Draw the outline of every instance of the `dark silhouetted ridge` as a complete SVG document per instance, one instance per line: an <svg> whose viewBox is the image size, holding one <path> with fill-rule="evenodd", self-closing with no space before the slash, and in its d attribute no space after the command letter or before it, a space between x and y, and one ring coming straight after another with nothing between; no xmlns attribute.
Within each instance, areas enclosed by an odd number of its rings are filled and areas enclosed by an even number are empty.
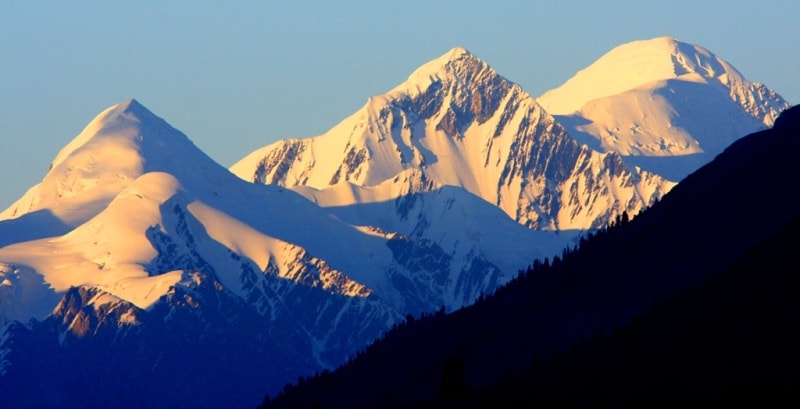
<svg viewBox="0 0 800 409"><path fill-rule="evenodd" d="M797 368L800 315L800 281L793 272L793 239L800 227L800 202L793 199L800 163L794 157L800 150L800 125L797 107L784 112L774 128L742 137L710 163L689 176L659 202L630 221L625 214L610 227L585 236L577 246L550 260L537 260L515 280L474 305L452 313L410 318L339 369L286 387L285 393L265 402L264 408L341 407L507 407L518 403L548 407L648 407L700 401L704 403L746 401L753 403L798 398L793 368Z"/></svg>

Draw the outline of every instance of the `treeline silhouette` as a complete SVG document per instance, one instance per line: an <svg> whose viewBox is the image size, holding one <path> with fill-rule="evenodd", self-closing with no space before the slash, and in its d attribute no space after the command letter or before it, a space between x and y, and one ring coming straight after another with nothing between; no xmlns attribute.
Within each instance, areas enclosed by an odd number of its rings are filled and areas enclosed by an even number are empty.
<svg viewBox="0 0 800 409"><path fill-rule="evenodd" d="M800 364L800 296L800 277L797 273L795 252L796 238L800 229L800 217L796 219L778 233L749 251L738 261L720 274L710 277L701 284L656 305L644 316L633 318L630 323L615 331L582 340L567 353L551 361L535 361L523 372L503 377L491 387L464 396L463 402L476 407L510 407L519 404L529 407L673 407L724 404L751 407L791 407L800 404L800 378L796 375ZM438 399L428 405L445 406L446 400Z"/></svg>
<svg viewBox="0 0 800 409"><path fill-rule="evenodd" d="M410 315L403 321L396 324L367 348L359 352L334 372L324 371L308 378L300 378L295 384L287 385L280 397L274 401L267 398L262 407L311 407L325 401L324 407L352 406L355 401L363 402L363 407L382 407L384 400L407 403L433 396L457 396L467 390L465 362L452 347L472 338L461 350L487 341L484 337L496 331L492 324L511 327L512 323L524 317L524 311L511 310L509 314L491 319L492 311L508 309L507 303L521 301L533 309L539 309L548 299L542 298L540 303L530 304L526 301L534 290L538 296L555 296L571 286L581 276L570 276L568 280L552 280L558 270L571 267L573 262L583 265L578 254L594 257L603 252L600 246L589 243L604 241L615 229L628 221L628 214L623 214L609 227L588 235L580 241L580 246L590 250L580 253L577 248L564 250L561 256L536 261L492 296L482 297L473 305L447 315L443 307L436 312L415 317ZM477 320L487 328L477 338L468 321ZM362 391L355 397L335 396L354 386ZM308 399L316 394L316 390L333 392L323 399ZM421 373L421 377L409 377L409 373ZM339 381L347 384L337 388Z"/></svg>
<svg viewBox="0 0 800 409"><path fill-rule="evenodd" d="M283 394L265 400L262 408L347 407L510 407L514 401L560 407L649 406L688 401L692 396L719 403L734 398L790 397L794 380L786 376L797 357L781 347L796 344L798 286L791 270L790 245L797 234L800 206L793 188L800 173L800 162L793 157L800 152L800 110L796 106L784 112L772 129L746 136L674 188L663 200L632 219L621 214L612 226L589 234L555 258L536 261L511 282L466 308L446 314L444 310L405 320L340 368L286 386Z"/></svg>

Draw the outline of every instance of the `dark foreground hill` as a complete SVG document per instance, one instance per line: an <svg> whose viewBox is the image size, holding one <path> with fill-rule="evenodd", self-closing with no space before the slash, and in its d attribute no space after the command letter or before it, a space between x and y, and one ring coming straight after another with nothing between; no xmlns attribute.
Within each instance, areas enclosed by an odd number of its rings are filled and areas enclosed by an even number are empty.
<svg viewBox="0 0 800 409"><path fill-rule="evenodd" d="M511 407L513 403L524 402L529 407L678 407L686 405L734 404L738 406L767 407L795 406L800 404L798 369L800 353L797 348L800 336L800 282L794 252L796 237L800 229L800 217L796 219L778 234L761 243L721 274L710 278L701 285L658 305L645 315L609 335L600 336L551 361L531 365L524 372L503 378L493 386L464 397L462 401L477 407ZM448 404L448 400L438 399L434 405Z"/></svg>
<svg viewBox="0 0 800 409"><path fill-rule="evenodd" d="M800 284L794 274L792 245L799 229L800 207L796 187L800 169L800 106L785 111L772 129L746 136L729 147L712 162L686 178L661 201L629 222L621 218L615 226L584 238L576 249L566 249L561 257L534 263L521 277L473 306L446 315L442 313L408 320L338 370L288 386L285 393L265 403L264 407L506 407L520 401L547 407L624 406L649 407L698 399L711 402L797 398L797 382L791 373L798 363L797 352Z"/></svg>

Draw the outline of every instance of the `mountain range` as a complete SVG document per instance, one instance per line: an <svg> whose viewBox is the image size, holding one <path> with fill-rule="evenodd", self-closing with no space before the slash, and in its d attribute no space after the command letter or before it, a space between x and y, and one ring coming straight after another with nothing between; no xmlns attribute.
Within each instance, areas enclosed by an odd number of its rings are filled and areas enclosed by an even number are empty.
<svg viewBox="0 0 800 409"><path fill-rule="evenodd" d="M794 263L794 237L800 224L800 205L795 201L770 202L756 199L762 190L780 191L800 174L800 165L791 159L800 144L800 105L783 112L772 129L751 134L735 142L711 162L689 176L659 202L630 221L623 221L583 238L580 245L548 263L538 263L494 294L451 314L434 314L402 323L341 368L290 384L281 395L264 402L262 408L307 407L341 408L394 407L401 408L584 407L671 407L690 405L744 404L748 406L794 406L798 403L796 370L800 357L795 346L800 339L800 304L797 297L800 286ZM745 213L758 217L757 223L730 223Z"/></svg>
<svg viewBox="0 0 800 409"><path fill-rule="evenodd" d="M577 243L582 235L655 205L684 175L696 170L663 161L648 171L642 158L709 158L738 136L770 126L788 103L762 85L749 83L728 64L704 49L666 38L620 47L538 101L463 48L454 49L417 69L407 80L384 95L371 97L365 106L321 136L280 141L257 150L227 170L212 160L183 134L133 99L107 108L57 154L43 180L0 215L0 393L15 407L97 406L206 407L255 405L264 394L275 394L285 383L319 370L333 370L393 326L419 315L457 311L508 283L535 260L550 258ZM593 143L592 126L608 119L645 126L640 131L617 135L614 144ZM626 60L631 52L644 60L629 67L648 67L637 86L628 74L603 69ZM632 95L648 94L659 103L637 105L639 114L631 114ZM601 77L616 87L597 91L580 85ZM651 150L657 136L672 150ZM660 65L663 59L673 61L671 74ZM704 109L722 114L691 117ZM691 148L672 149L688 140ZM675 95L658 99L668 90Z"/></svg>
<svg viewBox="0 0 800 409"><path fill-rule="evenodd" d="M369 198L374 201L394 200L400 192L423 191L439 185L459 187L498 207L519 223L533 229L550 231L591 229L602 226L624 211L635 213L651 204L675 184L650 173L626 167L617 154L597 152L571 138L563 127L520 87L497 74L491 67L461 47L420 67L403 83L384 95L370 98L365 106L324 134L313 138L280 141L256 151L234 165L231 170L242 178L256 182L290 187L300 185L322 191L344 183L352 185L354 190L375 186L399 176L407 186L384 190ZM337 207L342 199L333 194L325 194L324 207Z"/></svg>

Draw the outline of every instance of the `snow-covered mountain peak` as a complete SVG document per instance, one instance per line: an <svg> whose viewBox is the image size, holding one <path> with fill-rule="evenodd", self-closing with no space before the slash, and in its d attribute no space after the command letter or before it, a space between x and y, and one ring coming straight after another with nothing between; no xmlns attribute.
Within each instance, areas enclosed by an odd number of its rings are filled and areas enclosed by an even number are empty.
<svg viewBox="0 0 800 409"><path fill-rule="evenodd" d="M105 208L115 196L143 174L156 171L174 175L186 183L212 188L226 185L226 181L233 177L200 150L182 133L154 114L133 98L106 109L89 122L87 126L58 153L41 183L31 189L17 202L0 214L0 220L16 217L39 210L48 210L68 225L74 227L92 217L101 209Z"/></svg>
<svg viewBox="0 0 800 409"><path fill-rule="evenodd" d="M119 137L123 136L135 143L135 138L141 133L139 129L148 124L156 124L163 121L134 99L130 99L123 102L110 106L98 115L84 128L82 132L62 149L51 164L51 168L57 167L68 157L79 149L97 139L116 139L119 144Z"/></svg>
<svg viewBox="0 0 800 409"><path fill-rule="evenodd" d="M463 47L455 47L438 57L424 64L415 70L409 77L407 82L412 82L416 79L440 75L448 70L450 66L464 62L481 63L480 59L476 57Z"/></svg>
<svg viewBox="0 0 800 409"><path fill-rule="evenodd" d="M478 87L482 84L499 82L510 83L506 79L501 77L485 62L462 47L455 47L442 55L422 65L411 74L406 81L393 89L386 95L398 97L404 96L414 97L431 90L431 86L434 86L434 91L451 89L455 86L459 88L469 87L471 88Z"/></svg>
<svg viewBox="0 0 800 409"><path fill-rule="evenodd" d="M134 98L131 98L113 105L104 111L108 111L110 117L117 115L121 115L126 113L140 118L147 117L155 117L155 115L144 106L140 102Z"/></svg>
<svg viewBox="0 0 800 409"><path fill-rule="evenodd" d="M471 55L471 54L468 50L463 47L459 46L457 46L449 50L449 51L447 55L449 56L451 60L457 59L464 55Z"/></svg>
<svg viewBox="0 0 800 409"><path fill-rule="evenodd" d="M498 137L503 129L496 129L496 125L527 128L530 120L512 120L514 112L533 110L537 120L544 119L550 126L555 121L540 109L533 99L518 86L505 79L487 64L463 48L457 47L418 68L408 79L385 94L371 97L365 106L324 134L311 138L280 141L253 152L231 167L232 172L249 181L287 186L304 185L320 189L345 181L360 185L375 185L393 177L406 168L441 167L447 175L444 179L432 177L442 184L469 184L475 192L477 185L468 168L484 168L490 159L477 157L492 154L486 151L487 142L482 140L493 135ZM471 164L460 163L465 154L470 157ZM343 152L344 158L336 157L332 152ZM467 133L476 135L468 138Z"/></svg>
<svg viewBox="0 0 800 409"><path fill-rule="evenodd" d="M625 157L626 163L655 173L674 181L678 181L712 159L728 145L743 135L771 126L779 113L790 105L782 97L762 84L748 81L730 64L703 47L683 42L671 37L660 37L654 39L630 42L616 47L561 85L538 98L538 102L562 124L574 138L596 150L617 153Z"/></svg>
<svg viewBox="0 0 800 409"><path fill-rule="evenodd" d="M741 74L732 66L703 47L686 43L671 37L660 37L652 39L635 41L615 47L586 68L578 72L560 87L547 92L536 100L550 113L556 115L570 114L578 110L589 101L618 94L652 82L680 78L693 82L717 82L722 85L736 84L745 82Z"/></svg>
<svg viewBox="0 0 800 409"><path fill-rule="evenodd" d="M383 188L398 195L417 190L416 180L400 175L409 169L418 169L424 180L443 186L460 187L503 210L508 216L529 227L547 230L564 230L603 226L612 215L626 211L634 213L670 188L672 184L657 177L637 175L637 171L614 165L614 173L602 169L603 156L584 149L523 89L500 75L486 63L462 48L456 48L420 67L403 83L383 95L371 98L366 106L324 134L316 137L283 141L269 145L244 158L230 169L245 180L290 187L305 186L320 190L345 182L362 187L377 186L388 180L395 180ZM591 169L586 191L580 193L571 180L579 170ZM610 192L593 188L601 180L605 183L625 183L625 187ZM336 192L348 200L365 191L343 187ZM594 195L604 196L602 200L589 197ZM397 186L409 184L407 189Z"/></svg>

